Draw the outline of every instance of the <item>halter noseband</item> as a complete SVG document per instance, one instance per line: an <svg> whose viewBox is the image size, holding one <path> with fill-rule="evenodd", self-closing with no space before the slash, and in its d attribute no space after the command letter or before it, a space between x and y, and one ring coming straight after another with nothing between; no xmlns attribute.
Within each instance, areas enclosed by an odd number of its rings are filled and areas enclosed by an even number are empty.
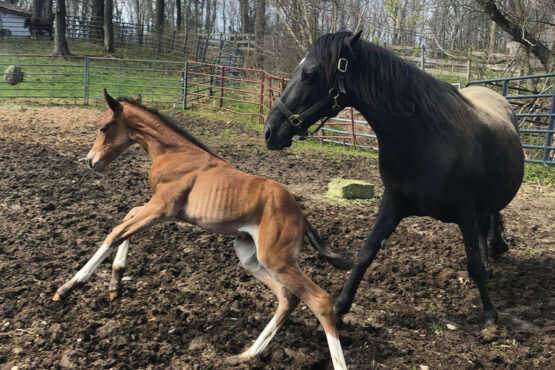
<svg viewBox="0 0 555 370"><path fill-rule="evenodd" d="M328 93L328 94L302 113L295 114L284 104L280 97L276 97L274 106L277 107L280 112L286 116L288 121L302 141L309 135L308 128L302 128L302 123L308 118L320 110L331 102L334 115L338 113L341 109L341 107L338 103L339 94L346 94L346 91L344 81L344 73L347 72L348 64L348 60L345 58L340 58L338 62L337 69L340 73L338 76L338 88L331 88ZM324 118L318 127L310 134L312 135L316 133L326 122L332 116L329 116Z"/></svg>

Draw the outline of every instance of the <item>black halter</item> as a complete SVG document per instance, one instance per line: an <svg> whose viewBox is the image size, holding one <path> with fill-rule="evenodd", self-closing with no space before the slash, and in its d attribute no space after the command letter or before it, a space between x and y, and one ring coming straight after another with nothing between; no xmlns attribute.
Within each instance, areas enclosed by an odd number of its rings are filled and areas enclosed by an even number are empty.
<svg viewBox="0 0 555 370"><path fill-rule="evenodd" d="M338 62L337 69L339 71L338 80L338 87L329 89L328 94L302 113L294 114L282 101L278 96L275 100L275 107L286 116L288 121L302 141L309 135L308 131L308 127L304 128L302 124L306 120L326 106L331 103L332 105L333 117L342 109L338 102L339 94L346 94L346 91L344 83L344 74L347 70L348 64L348 60L345 58L340 58ZM320 124L311 134L312 136L321 128L331 116L329 116L324 118Z"/></svg>

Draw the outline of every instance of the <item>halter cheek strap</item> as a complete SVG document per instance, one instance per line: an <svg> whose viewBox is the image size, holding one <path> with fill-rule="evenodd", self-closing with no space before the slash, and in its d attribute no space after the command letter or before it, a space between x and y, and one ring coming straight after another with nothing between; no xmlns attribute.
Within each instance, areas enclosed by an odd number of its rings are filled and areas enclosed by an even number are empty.
<svg viewBox="0 0 555 370"><path fill-rule="evenodd" d="M337 69L339 71L338 80L338 88L331 88L326 96L325 96L312 106L303 112L296 114L291 111L283 102L280 97L276 97L274 106L283 114L286 116L288 121L301 139L305 139L308 135L308 128L303 128L303 122L332 102L331 108L335 116L342 108L338 103L339 94L346 94L344 78L344 73L347 72L348 64L348 60L345 58L339 58ZM312 135L320 129L331 116L327 116L321 123L312 133Z"/></svg>

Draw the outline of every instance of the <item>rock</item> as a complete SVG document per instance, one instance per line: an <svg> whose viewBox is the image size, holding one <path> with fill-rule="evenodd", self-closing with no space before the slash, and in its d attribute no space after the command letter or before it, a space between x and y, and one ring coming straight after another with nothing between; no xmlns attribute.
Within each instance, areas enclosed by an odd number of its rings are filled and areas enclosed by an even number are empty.
<svg viewBox="0 0 555 370"><path fill-rule="evenodd" d="M10 85L15 85L21 82L23 82L25 73L23 71L20 66L11 65L5 70L4 77L5 81Z"/></svg>
<svg viewBox="0 0 555 370"><path fill-rule="evenodd" d="M60 364L61 367L70 368L72 368L76 366L72 363L68 354L63 354L60 363Z"/></svg>
<svg viewBox="0 0 555 370"><path fill-rule="evenodd" d="M107 323L100 327L96 330L96 334L100 337L106 337L112 334L119 326L118 322L112 319L107 321Z"/></svg>
<svg viewBox="0 0 555 370"><path fill-rule="evenodd" d="M421 365L419 366L421 370L429 370L429 366L425 365Z"/></svg>
<svg viewBox="0 0 555 370"><path fill-rule="evenodd" d="M374 195L374 185L362 181L356 180L348 180L340 178L334 178L328 185L328 189L327 196L332 198L349 199L371 199Z"/></svg>
<svg viewBox="0 0 555 370"><path fill-rule="evenodd" d="M446 323L446 327L450 330L457 330L457 326L456 326L452 324L448 323L447 325Z"/></svg>

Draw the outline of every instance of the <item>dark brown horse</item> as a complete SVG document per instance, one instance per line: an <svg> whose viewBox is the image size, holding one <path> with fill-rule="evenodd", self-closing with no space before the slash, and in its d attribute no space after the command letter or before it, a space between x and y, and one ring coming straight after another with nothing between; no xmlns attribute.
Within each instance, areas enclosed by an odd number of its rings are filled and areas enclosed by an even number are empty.
<svg viewBox="0 0 555 370"><path fill-rule="evenodd" d="M33 16L31 17L27 17L24 22L24 27L29 28L29 32L30 32L32 36L38 37L42 32L42 31L46 31L49 35L50 39L53 39L53 24L55 17L55 13L51 13L48 17L41 18L37 18Z"/></svg>

